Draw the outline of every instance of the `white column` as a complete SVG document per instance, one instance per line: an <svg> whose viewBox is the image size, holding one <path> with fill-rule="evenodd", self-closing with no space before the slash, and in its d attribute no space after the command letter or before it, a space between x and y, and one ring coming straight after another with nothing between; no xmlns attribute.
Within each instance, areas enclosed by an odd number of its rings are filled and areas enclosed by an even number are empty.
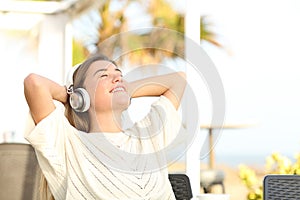
<svg viewBox="0 0 300 200"><path fill-rule="evenodd" d="M200 192L200 161L199 157L200 153L200 135L198 130L195 136L195 138L192 144L188 150L186 156L186 173L190 178L193 195L195 198ZM196 43L200 45L200 19L199 4L198 0L186 0L185 28L185 35ZM193 112L189 112L196 108L192 104L186 103L186 111L187 109L186 118L186 124L188 132L190 128L189 122L192 121L188 118L196 116L190 116L187 114ZM185 48L185 52L186 60L190 60L189 57L191 57L193 53L195 54L189 46L186 41ZM191 78L192 73L195 73L195 71L191 69L191 66L187 66L187 78L188 82L192 87L193 81ZM189 98L190 94L186 94L185 98ZM193 133L189 132L189 134L195 134ZM194 95L197 97L197 94Z"/></svg>
<svg viewBox="0 0 300 200"><path fill-rule="evenodd" d="M39 45L38 56L38 60L40 69L40 73L53 80L63 85L65 81L66 68L70 68L72 61L72 38L70 26L68 26L69 18L68 13L60 13L62 14L50 15L46 15L40 26Z"/></svg>

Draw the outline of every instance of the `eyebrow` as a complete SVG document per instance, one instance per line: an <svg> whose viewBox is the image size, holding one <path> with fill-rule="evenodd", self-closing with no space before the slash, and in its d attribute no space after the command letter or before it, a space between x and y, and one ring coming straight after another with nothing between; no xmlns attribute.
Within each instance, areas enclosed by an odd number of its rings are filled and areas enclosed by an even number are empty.
<svg viewBox="0 0 300 200"><path fill-rule="evenodd" d="M99 69L92 75L94 76L98 73L100 72L107 71L107 69ZM122 71L118 68L116 68L115 71L117 71L121 73L122 75Z"/></svg>

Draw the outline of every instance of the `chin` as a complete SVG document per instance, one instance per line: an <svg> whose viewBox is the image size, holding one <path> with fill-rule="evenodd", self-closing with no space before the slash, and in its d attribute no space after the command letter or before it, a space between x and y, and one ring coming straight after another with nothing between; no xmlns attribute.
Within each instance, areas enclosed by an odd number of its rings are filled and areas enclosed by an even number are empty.
<svg viewBox="0 0 300 200"><path fill-rule="evenodd" d="M121 95L123 96L118 96L118 98L114 98L113 101L113 109L124 110L126 110L129 106L131 101L128 95Z"/></svg>

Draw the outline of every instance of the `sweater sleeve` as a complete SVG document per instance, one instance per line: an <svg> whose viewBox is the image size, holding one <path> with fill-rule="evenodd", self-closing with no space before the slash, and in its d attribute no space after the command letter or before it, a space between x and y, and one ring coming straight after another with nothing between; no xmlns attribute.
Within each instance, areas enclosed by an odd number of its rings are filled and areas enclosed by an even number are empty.
<svg viewBox="0 0 300 200"><path fill-rule="evenodd" d="M27 127L27 133L25 130L25 138L34 148L41 168L47 180L50 180L58 184L62 184L64 180L66 172L66 156L65 147L67 140L69 134L73 132L77 131L68 121L64 114L64 109L63 105L58 105L54 111L41 121L37 125L33 127Z"/></svg>
<svg viewBox="0 0 300 200"><path fill-rule="evenodd" d="M180 133L184 130L181 118L178 112L170 101L166 97L162 96L152 104L149 114L143 119L139 122L137 124L139 135L142 138L149 139L151 138L152 143L157 144L159 149L167 147L169 144L173 143L176 138L180 137Z"/></svg>

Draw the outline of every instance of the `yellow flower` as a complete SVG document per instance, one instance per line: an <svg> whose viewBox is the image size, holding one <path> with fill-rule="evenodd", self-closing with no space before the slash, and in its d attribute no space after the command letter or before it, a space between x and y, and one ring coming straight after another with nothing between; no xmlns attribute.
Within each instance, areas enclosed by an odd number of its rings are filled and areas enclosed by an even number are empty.
<svg viewBox="0 0 300 200"><path fill-rule="evenodd" d="M265 170L266 168L266 174L299 174L300 176L300 153L295 154L296 162L294 163L287 157L284 156L277 152L273 152L270 156L266 157ZM239 164L239 175L243 183L243 184L247 186L249 191L247 197L248 200L262 200L263 198L263 194L262 181L258 180L258 179L254 170L245 165L241 164L240 166Z"/></svg>

